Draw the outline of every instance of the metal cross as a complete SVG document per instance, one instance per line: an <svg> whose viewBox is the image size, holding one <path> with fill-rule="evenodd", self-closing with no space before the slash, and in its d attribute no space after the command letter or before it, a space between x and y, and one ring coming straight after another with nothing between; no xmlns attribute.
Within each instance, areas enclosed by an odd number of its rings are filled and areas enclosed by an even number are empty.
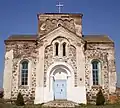
<svg viewBox="0 0 120 108"><path fill-rule="evenodd" d="M61 13L61 7L65 6L62 4L61 5L59 1L59 4L55 6L57 6L59 10L59 13Z"/></svg>

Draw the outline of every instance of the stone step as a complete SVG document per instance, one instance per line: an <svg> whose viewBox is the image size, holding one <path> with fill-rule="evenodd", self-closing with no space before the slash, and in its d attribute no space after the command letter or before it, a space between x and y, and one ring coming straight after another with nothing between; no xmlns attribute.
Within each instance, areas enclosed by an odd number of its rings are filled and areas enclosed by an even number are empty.
<svg viewBox="0 0 120 108"><path fill-rule="evenodd" d="M74 108L78 106L80 106L76 103L71 101L65 100L53 100L55 101L50 101L44 104L43 103L43 107L47 107L56 108Z"/></svg>

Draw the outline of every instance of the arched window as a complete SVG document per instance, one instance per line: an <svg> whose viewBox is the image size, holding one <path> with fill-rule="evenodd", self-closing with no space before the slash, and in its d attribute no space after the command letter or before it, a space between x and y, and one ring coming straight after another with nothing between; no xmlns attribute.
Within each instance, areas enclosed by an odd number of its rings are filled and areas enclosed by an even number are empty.
<svg viewBox="0 0 120 108"><path fill-rule="evenodd" d="M58 54L59 44L57 43L55 43L55 55L58 56Z"/></svg>
<svg viewBox="0 0 120 108"><path fill-rule="evenodd" d="M21 64L21 85L28 85L28 61L23 61Z"/></svg>
<svg viewBox="0 0 120 108"><path fill-rule="evenodd" d="M66 43L63 43L63 56L66 56Z"/></svg>
<svg viewBox="0 0 120 108"><path fill-rule="evenodd" d="M92 62L92 69L93 81L93 85L99 85L99 64L100 66L99 61L96 60Z"/></svg>

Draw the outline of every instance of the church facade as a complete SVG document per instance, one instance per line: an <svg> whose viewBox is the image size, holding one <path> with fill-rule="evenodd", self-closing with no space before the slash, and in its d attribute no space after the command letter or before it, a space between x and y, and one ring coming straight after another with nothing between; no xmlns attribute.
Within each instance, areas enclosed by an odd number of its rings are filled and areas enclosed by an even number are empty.
<svg viewBox="0 0 120 108"><path fill-rule="evenodd" d="M100 88L101 88L105 96L109 96L109 94L115 93L116 85L116 72L114 50L114 43L108 36L100 35L82 35L82 14L70 14L64 13L66 14L45 13L47 14L37 14L38 22L38 33L35 35L13 35L9 37L5 42L5 46L6 50L5 55L4 78L3 84L4 92L4 99L15 99L20 91L26 99L33 99L35 104L43 103L48 102L54 100L69 100L78 103L82 103L86 104L88 97L91 101L95 97Z"/></svg>

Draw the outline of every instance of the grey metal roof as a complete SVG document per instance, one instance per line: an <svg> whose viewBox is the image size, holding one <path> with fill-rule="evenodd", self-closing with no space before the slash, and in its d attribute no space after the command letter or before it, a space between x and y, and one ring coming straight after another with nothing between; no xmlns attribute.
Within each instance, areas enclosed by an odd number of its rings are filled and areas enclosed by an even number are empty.
<svg viewBox="0 0 120 108"><path fill-rule="evenodd" d="M24 41L25 39L26 41L29 40L27 41L32 40L36 40L37 39L37 35L11 35L11 37L10 35L6 41L10 41L19 40L17 41L22 40Z"/></svg>
<svg viewBox="0 0 120 108"><path fill-rule="evenodd" d="M89 43L114 43L113 40L111 40L108 36L104 35L84 35L83 39Z"/></svg>

